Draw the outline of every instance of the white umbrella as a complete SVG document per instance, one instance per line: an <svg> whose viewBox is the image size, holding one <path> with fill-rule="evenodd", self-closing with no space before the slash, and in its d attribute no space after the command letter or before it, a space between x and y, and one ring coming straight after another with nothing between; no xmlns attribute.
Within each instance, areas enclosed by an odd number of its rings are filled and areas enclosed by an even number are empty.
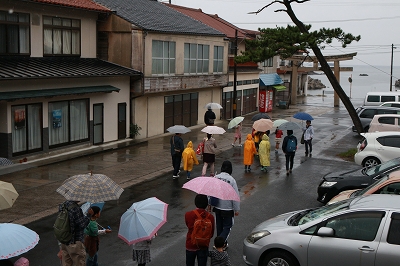
<svg viewBox="0 0 400 266"><path fill-rule="evenodd" d="M278 119L274 121L273 124L274 127L278 127L282 124L283 124L290 121L283 119Z"/></svg>
<svg viewBox="0 0 400 266"><path fill-rule="evenodd" d="M152 238L162 225L166 223L167 219L167 209L168 205L155 197L153 197L145 200L134 203L132 205L122 216L120 221L120 225L119 229L118 236L129 245L145 240L148 240Z"/></svg>
<svg viewBox="0 0 400 266"><path fill-rule="evenodd" d="M209 134L222 134L226 132L223 128L216 126L207 126L201 130L203 132Z"/></svg>
<svg viewBox="0 0 400 266"><path fill-rule="evenodd" d="M176 125L169 127L167 130L168 132L176 134L179 133L184 134L190 132L191 130L185 126L181 125Z"/></svg>
<svg viewBox="0 0 400 266"><path fill-rule="evenodd" d="M244 117L239 116L234 118L229 122L228 127L228 129L234 128L235 127L244 120Z"/></svg>
<svg viewBox="0 0 400 266"><path fill-rule="evenodd" d="M279 127L279 129L284 130L292 130L301 129L302 127L298 124L294 122L288 122L281 124Z"/></svg>
<svg viewBox="0 0 400 266"><path fill-rule="evenodd" d="M212 103L207 103L204 107L204 108L209 109L222 109L223 107L218 103L210 102Z"/></svg>
<svg viewBox="0 0 400 266"><path fill-rule="evenodd" d="M28 251L35 247L38 243L39 239L39 235L37 233L26 227L18 224L8 223L0 223L0 260L15 257Z"/></svg>
<svg viewBox="0 0 400 266"><path fill-rule="evenodd" d="M11 208L15 201L19 195L12 184L8 182L0 181L0 210Z"/></svg>

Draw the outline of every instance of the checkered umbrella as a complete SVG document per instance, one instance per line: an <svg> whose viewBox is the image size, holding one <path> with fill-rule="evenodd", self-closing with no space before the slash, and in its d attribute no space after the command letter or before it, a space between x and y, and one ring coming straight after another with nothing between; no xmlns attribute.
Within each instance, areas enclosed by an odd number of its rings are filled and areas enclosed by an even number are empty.
<svg viewBox="0 0 400 266"><path fill-rule="evenodd" d="M90 173L88 174L76 175L69 178L59 187L56 191L62 195L68 200L79 201L98 202L112 200L117 200L120 196L124 190L120 186L111 179L105 175L101 174L94 174Z"/></svg>
<svg viewBox="0 0 400 266"><path fill-rule="evenodd" d="M0 157L0 166L4 166L11 165L14 163L12 161L6 158Z"/></svg>

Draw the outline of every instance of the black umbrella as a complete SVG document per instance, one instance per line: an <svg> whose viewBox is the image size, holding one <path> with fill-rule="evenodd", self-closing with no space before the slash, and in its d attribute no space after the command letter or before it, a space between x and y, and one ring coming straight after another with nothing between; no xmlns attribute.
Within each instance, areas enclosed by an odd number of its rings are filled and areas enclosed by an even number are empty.
<svg viewBox="0 0 400 266"><path fill-rule="evenodd" d="M254 115L251 120L252 121L256 121L260 119L270 119L270 117L265 113L259 113L255 115Z"/></svg>

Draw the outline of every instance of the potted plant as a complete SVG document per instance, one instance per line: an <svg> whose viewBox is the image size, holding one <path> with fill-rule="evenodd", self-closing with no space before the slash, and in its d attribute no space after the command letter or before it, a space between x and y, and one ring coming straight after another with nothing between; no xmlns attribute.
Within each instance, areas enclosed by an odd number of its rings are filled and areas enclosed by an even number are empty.
<svg viewBox="0 0 400 266"><path fill-rule="evenodd" d="M130 126L130 138L134 138L139 135L141 134L139 132L142 128L136 124L131 123Z"/></svg>

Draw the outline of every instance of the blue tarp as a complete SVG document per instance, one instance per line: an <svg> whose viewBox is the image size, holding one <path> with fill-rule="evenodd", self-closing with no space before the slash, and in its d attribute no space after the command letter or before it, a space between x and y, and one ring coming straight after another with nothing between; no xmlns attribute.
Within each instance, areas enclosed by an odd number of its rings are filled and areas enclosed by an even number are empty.
<svg viewBox="0 0 400 266"><path fill-rule="evenodd" d="M271 86L276 85L283 84L283 82L281 78L280 78L278 74L274 73L272 74L260 74L260 86Z"/></svg>

